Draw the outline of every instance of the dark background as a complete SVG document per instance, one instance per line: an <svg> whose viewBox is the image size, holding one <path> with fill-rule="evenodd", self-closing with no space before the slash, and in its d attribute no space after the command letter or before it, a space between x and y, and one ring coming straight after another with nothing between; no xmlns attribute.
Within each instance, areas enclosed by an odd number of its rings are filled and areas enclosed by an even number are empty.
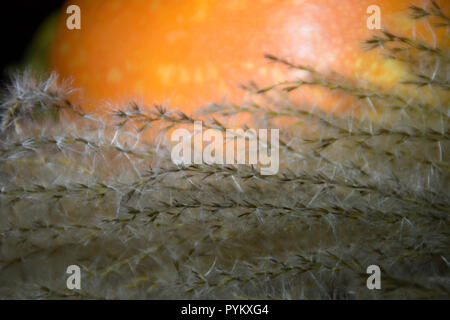
<svg viewBox="0 0 450 320"><path fill-rule="evenodd" d="M8 77L8 72L4 69L11 65L21 63L26 49L37 29L49 14L62 7L64 0L5 0L0 2L0 9L1 17L0 21L1 47L1 54L0 65L1 71L0 76L2 84Z"/></svg>

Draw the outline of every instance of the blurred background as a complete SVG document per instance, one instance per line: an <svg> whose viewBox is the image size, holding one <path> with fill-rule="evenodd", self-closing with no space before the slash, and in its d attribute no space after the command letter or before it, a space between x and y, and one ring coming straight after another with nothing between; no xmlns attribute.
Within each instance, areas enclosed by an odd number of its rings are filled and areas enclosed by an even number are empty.
<svg viewBox="0 0 450 320"><path fill-rule="evenodd" d="M64 2L63 0L52 0L36 1L14 0L12 1L0 1L0 8L2 15L0 22L0 30L2 42L1 62L1 79L2 83L7 79L10 72L22 67L25 61L30 63L38 68L43 67L39 65L45 62L45 57L42 56L42 51L45 51L44 45L51 39L40 41L32 41L37 37L49 37L49 30L53 22L56 21L57 13Z"/></svg>

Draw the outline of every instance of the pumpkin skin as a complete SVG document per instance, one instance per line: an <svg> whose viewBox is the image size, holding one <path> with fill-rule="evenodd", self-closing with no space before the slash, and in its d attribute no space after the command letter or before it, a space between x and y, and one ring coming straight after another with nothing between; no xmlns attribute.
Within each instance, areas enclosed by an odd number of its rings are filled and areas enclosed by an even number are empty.
<svg viewBox="0 0 450 320"><path fill-rule="evenodd" d="M298 71L289 70L266 60L263 55L268 53L325 71L331 69L350 77L357 77L387 87L396 83L406 72L401 64L392 60L385 60L376 52L362 52L360 41L369 38L373 31L367 28L367 8L371 5L378 5L381 10L382 26L396 33L410 36L414 21L408 18L406 10L412 3L421 7L421 1L403 0L260 0L195 0L191 1L157 0L80 0L66 2L51 51L51 66L64 77L72 77L75 87L81 87L83 94L72 98L81 103L87 111L92 111L101 103L107 101L118 103L131 99L138 99L148 104L168 102L171 107L178 107L188 114L210 102L220 102L223 98L239 104L247 94L237 86L252 80L262 87L298 75ZM67 30L65 8L73 3L81 7L81 30ZM437 1L442 7L444 1Z"/></svg>

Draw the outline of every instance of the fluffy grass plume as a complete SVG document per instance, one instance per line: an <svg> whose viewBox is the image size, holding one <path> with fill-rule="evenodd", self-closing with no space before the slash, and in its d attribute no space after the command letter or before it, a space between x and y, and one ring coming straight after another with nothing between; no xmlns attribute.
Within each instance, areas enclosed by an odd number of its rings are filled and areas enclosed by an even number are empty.
<svg viewBox="0 0 450 320"><path fill-rule="evenodd" d="M299 68L307 73L303 80L288 81L263 89L254 84L243 87L250 92L248 101L240 105L213 104L200 115L185 115L164 106L144 107L137 103L109 108L110 118L85 113L67 100L73 89L53 74L45 78L26 73L15 76L5 89L1 101L0 174L0 298L162 299L281 299L450 298L449 90L450 56L448 46L439 47L383 31L364 42L365 49L376 50L411 67L410 77L389 91L334 74L321 74L309 67L268 54L268 63L280 63L289 68ZM152 127L161 131L191 124L200 116L211 127L223 131L227 125L222 119L243 113L249 116L261 128L280 127L280 172L275 176L261 176L258 168L244 165L207 165L175 166L171 161L167 135L162 134L150 141L144 138ZM351 103L347 113L324 113L320 108L295 104L288 96L306 86L321 87ZM411 18L419 20L432 16L438 21L434 28L449 28L449 18L434 4L428 10L411 7ZM68 290L66 268L73 264L81 266L81 290ZM373 264L381 266L381 290L368 290L366 268ZM291 118L288 124L278 119Z"/></svg>

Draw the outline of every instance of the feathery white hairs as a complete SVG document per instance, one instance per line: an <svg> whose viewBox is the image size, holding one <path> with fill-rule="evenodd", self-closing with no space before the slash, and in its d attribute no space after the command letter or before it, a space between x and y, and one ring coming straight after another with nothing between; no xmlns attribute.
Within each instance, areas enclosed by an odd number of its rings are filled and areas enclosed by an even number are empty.
<svg viewBox="0 0 450 320"><path fill-rule="evenodd" d="M262 176L256 168L245 166L173 166L164 138L155 143L134 138L151 126L160 124L162 129L192 123L197 119L181 113L171 112L160 106L151 109L134 104L115 110L113 119L106 120L84 112L66 100L71 87L58 84L55 74L44 80L37 80L28 73L15 78L1 101L3 119L0 147L0 298L276 298L287 299L310 298L334 299L373 298L448 298L450 289L449 214L449 144L448 48L440 48L439 54L385 34L388 40L406 49L391 51L381 37L367 44L377 47L382 44L391 58L404 59L414 71L419 65L413 60L420 56L422 77L414 78L405 86L415 88L423 99L381 91L365 85L348 82L334 75L313 75L304 81L290 84L286 91L299 90L305 85L316 85L354 97L357 110L377 111L379 119L328 114L316 109L306 109L286 101L276 104L267 97L267 104L214 105L206 111L215 113L208 125L224 130L220 115L247 112L267 128L276 117L289 115L303 124L280 129L280 172L273 176ZM65 269L73 263L82 267L82 290L66 289ZM368 290L366 268L374 263L382 268L382 290ZM301 67L269 55L270 60L292 67ZM256 89L256 95L268 95L270 90Z"/></svg>

